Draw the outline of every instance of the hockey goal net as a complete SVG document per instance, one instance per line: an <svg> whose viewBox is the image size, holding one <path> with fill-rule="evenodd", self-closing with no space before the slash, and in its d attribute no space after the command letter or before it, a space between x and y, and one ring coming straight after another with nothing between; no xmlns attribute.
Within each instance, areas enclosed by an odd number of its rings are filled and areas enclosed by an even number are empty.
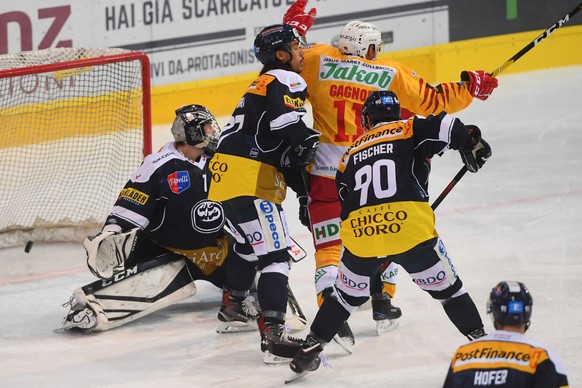
<svg viewBox="0 0 582 388"><path fill-rule="evenodd" d="M24 244L28 241L80 241L88 234L98 231L122 187L141 162L144 155L151 153L151 130L149 60L145 54L121 49L56 48L0 56L0 248Z"/></svg>

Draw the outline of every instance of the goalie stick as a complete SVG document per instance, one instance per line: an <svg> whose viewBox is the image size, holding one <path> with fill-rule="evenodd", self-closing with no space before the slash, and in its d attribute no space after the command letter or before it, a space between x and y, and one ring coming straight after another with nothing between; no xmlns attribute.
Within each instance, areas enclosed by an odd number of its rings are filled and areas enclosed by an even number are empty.
<svg viewBox="0 0 582 388"><path fill-rule="evenodd" d="M550 35L557 29L561 27L573 17L577 13L582 9L582 3L580 3L560 19L518 52L516 54L506 61L491 73L491 77L495 78L503 71L514 63L525 54L535 47ZM469 170L464 165L431 206L434 211L465 174Z"/></svg>

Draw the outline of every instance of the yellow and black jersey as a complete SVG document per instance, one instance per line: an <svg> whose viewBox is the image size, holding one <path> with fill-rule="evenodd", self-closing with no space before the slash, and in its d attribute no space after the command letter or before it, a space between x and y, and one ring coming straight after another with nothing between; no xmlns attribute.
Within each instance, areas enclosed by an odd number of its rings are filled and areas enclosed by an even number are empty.
<svg viewBox="0 0 582 388"><path fill-rule="evenodd" d="M475 341L462 346L455 352L444 384L445 388L495 387L502 388L548 388L569 387L565 369L559 357L550 350L538 343L518 333L499 330L492 333Z"/></svg>
<svg viewBox="0 0 582 388"><path fill-rule="evenodd" d="M350 144L363 133L360 118L363 104L370 92L378 90L391 90L397 94L403 111L425 116L443 111L452 114L465 108L474 100L463 82L446 82L434 87L429 84L411 69L394 60L388 59L368 60L360 57L343 55L336 47L319 44L304 50L304 67L301 74L307 83L309 100L313 108L314 128L321 133L320 141L313 167L309 170L312 174L334 179L339 160Z"/></svg>
<svg viewBox="0 0 582 388"><path fill-rule="evenodd" d="M213 176L209 197L218 202L241 196L257 197L279 204L285 199L286 185L281 165L283 153L290 147L294 148L302 143L313 132L303 123L302 118L305 114L306 84L302 77L291 71L278 69L269 71L259 76L248 88L236 107L228 124L224 127L216 153L210 165Z"/></svg>
<svg viewBox="0 0 582 388"><path fill-rule="evenodd" d="M424 241L437 236L434 225L434 214L428 202L428 178L431 166L425 160L450 148L459 149L468 141L468 134L463 124L458 120L444 113L426 118L413 117L409 119L387 123L380 123L360 137L350 146L342 158L336 176L336 184L339 196L342 203L340 237L345 247L360 257L376 257L396 254L404 252Z"/></svg>

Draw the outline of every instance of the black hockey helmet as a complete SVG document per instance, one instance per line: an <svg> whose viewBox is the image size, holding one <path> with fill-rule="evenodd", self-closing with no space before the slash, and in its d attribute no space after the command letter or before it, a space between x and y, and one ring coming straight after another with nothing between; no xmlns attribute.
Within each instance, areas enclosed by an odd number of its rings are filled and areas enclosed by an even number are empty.
<svg viewBox="0 0 582 388"><path fill-rule="evenodd" d="M388 122L398 120L400 120L400 103L395 93L391 91L383 90L371 92L363 105L361 118L363 130L369 130L375 125L380 122Z"/></svg>
<svg viewBox="0 0 582 388"><path fill-rule="evenodd" d="M264 65L278 60L275 53L279 50L283 50L291 53L291 43L295 41L302 42L301 36L299 34L296 29L286 24L276 24L264 28L256 37L254 43L254 52L257 59Z"/></svg>
<svg viewBox="0 0 582 388"><path fill-rule="evenodd" d="M221 132L218 124L215 118L206 107L195 104L181 107L175 111L176 117L171 128L172 133L176 142L185 142L190 145L200 148L205 148L205 151L214 152ZM209 128L205 128L207 124L211 124Z"/></svg>
<svg viewBox="0 0 582 388"><path fill-rule="evenodd" d="M501 281L496 287L492 289L487 305L487 312L492 318L494 323L505 325L518 325L525 324L526 331L529 326L532 311L533 299L527 288L523 283L515 281Z"/></svg>

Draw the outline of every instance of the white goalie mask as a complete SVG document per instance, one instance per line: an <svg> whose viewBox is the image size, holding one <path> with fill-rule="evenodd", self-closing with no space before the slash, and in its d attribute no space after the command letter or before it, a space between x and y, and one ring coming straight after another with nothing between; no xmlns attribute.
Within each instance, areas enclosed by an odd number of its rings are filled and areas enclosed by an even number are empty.
<svg viewBox="0 0 582 388"><path fill-rule="evenodd" d="M381 33L377 26L370 23L359 21L354 21L347 23L341 32L339 40L339 48L342 53L346 55L352 55L365 58L368 49L371 44L374 45L376 53L380 53L383 49L383 43Z"/></svg>

